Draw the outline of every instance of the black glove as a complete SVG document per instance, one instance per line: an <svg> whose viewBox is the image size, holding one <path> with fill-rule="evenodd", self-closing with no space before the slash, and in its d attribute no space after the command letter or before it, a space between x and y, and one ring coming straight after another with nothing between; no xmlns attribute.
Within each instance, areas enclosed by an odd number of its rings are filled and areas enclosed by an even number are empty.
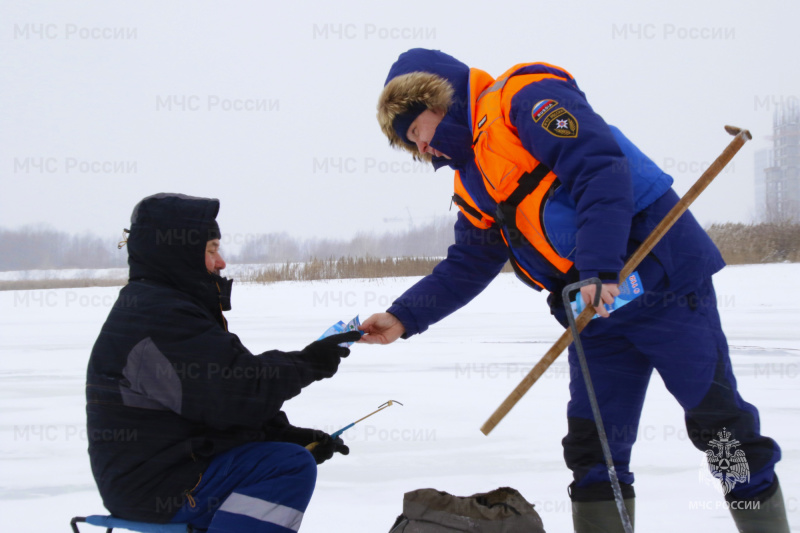
<svg viewBox="0 0 800 533"><path fill-rule="evenodd" d="M349 447L345 445L340 436L334 439L328 434L320 430L301 428L291 426L284 431L281 440L297 444L306 447L313 443L317 443L310 451L317 464L321 464L332 457L335 452L345 455L349 455Z"/></svg>
<svg viewBox="0 0 800 533"><path fill-rule="evenodd" d="M351 331L330 336L312 343L307 346L301 351L297 353L296 358L301 361L310 372L314 381L332 377L337 372L341 357L347 357L350 352L349 348L339 346L340 343L350 342L354 342L361 338L361 331Z"/></svg>

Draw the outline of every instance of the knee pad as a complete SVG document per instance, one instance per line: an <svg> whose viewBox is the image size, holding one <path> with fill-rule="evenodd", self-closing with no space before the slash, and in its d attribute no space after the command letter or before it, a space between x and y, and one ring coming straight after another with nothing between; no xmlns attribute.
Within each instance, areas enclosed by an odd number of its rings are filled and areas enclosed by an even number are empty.
<svg viewBox="0 0 800 533"><path fill-rule="evenodd" d="M568 467L575 473L576 479L579 479L597 464L605 462L595 422L591 420L578 418L568 418L568 434L562 441L565 461Z"/></svg>

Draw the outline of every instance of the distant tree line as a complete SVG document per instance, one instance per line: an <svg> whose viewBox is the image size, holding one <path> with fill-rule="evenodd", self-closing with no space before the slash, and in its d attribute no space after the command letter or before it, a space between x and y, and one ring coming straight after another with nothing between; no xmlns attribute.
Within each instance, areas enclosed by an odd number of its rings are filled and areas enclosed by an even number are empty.
<svg viewBox="0 0 800 533"><path fill-rule="evenodd" d="M274 233L259 235L247 241L242 247L239 253L231 257L229 262L242 264L261 263L279 263L305 261L310 261L315 258L346 257L378 258L393 257L444 257L449 246L454 243L453 219L447 217L441 217L425 225L411 228L405 231L387 232L381 234L360 232L350 239L322 239L316 238L300 241L285 233Z"/></svg>
<svg viewBox="0 0 800 533"><path fill-rule="evenodd" d="M262 234L247 241L237 253L225 256L230 264L273 264L263 272L267 279L282 270L287 276L292 271L298 279L310 276L355 277L380 277L375 270L386 269L397 272L427 273L446 252L447 247L455 241L451 218L441 218L425 225L402 231L379 234L362 232L349 239L297 239L285 233ZM29 226L18 229L0 229L0 271L67 268L88 269L122 267L127 266L127 253L116 248L121 236L99 237L91 234L73 235L47 227ZM710 225L708 232L729 264L737 264L800 261L800 224L739 224L727 223ZM426 259L418 262L409 261L398 263L397 258ZM302 267L296 263L309 263Z"/></svg>
<svg viewBox="0 0 800 533"><path fill-rule="evenodd" d="M74 268L79 269L89 269L123 267L127 265L127 254L119 252L117 248L118 237L99 237L90 233L74 235L45 226L26 226L19 229L10 229L0 228L0 271L20 270Z"/></svg>
<svg viewBox="0 0 800 533"><path fill-rule="evenodd" d="M315 258L350 257L359 258L374 257L441 257L445 255L448 246L454 242L453 223L450 218L443 217L425 225L404 231L379 234L361 232L349 239L297 239L284 232L257 235L243 244L237 254L226 250L224 233L222 237L224 258L231 264L279 264L310 261ZM76 268L85 269L123 267L127 266L127 252L117 250L117 243L122 239L122 235L103 238L91 234L73 235L44 226L27 226L19 229L0 229L0 271L19 270Z"/></svg>

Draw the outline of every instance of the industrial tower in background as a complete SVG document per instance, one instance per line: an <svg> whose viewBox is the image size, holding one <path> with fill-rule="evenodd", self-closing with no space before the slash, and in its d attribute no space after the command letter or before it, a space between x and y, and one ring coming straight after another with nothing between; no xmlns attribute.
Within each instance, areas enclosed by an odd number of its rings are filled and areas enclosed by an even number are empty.
<svg viewBox="0 0 800 533"><path fill-rule="evenodd" d="M793 222L800 223L800 105L794 100L782 105L774 114L773 122L772 149L759 150L755 155L755 177L756 211L758 222L779 223Z"/></svg>

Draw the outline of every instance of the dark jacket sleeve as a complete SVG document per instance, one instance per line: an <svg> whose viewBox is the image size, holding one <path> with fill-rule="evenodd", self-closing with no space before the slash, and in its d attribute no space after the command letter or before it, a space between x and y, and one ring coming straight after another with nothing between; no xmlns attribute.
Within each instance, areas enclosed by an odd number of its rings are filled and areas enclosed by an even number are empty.
<svg viewBox="0 0 800 533"><path fill-rule="evenodd" d="M423 278L399 297L387 311L397 317L406 329L403 338L425 331L429 326L437 322L465 305L486 288L501 270L508 258L507 250L497 229L493 228L486 230L475 228L460 212L454 227L455 235L455 243L448 248L447 257L436 266L431 274Z"/></svg>
<svg viewBox="0 0 800 533"><path fill-rule="evenodd" d="M523 146L538 160L554 171L563 185L567 187L576 205L577 225L575 265L582 279L599 276L603 279L616 278L623 265L634 207L630 172L625 157L604 120L592 110L581 91L566 81L556 80L545 80L525 86L513 98L510 119L516 128ZM552 132L559 125L547 120L548 116L557 112L561 113L558 119L574 121L575 136L558 135ZM536 121L532 115L532 109L540 102L547 99L555 100L559 104Z"/></svg>
<svg viewBox="0 0 800 533"><path fill-rule="evenodd" d="M299 394L301 389L312 382L313 378L301 363L290 353L270 351L256 356L250 353L242 344L237 336L224 330L211 317L198 307L184 303L163 316L170 316L170 321L153 328L154 334L138 344L129 354L123 374L126 378L123 393L127 405L146 407L148 401L156 402L185 418L203 423L215 429L224 430L235 427L258 427L278 414L283 402Z"/></svg>

